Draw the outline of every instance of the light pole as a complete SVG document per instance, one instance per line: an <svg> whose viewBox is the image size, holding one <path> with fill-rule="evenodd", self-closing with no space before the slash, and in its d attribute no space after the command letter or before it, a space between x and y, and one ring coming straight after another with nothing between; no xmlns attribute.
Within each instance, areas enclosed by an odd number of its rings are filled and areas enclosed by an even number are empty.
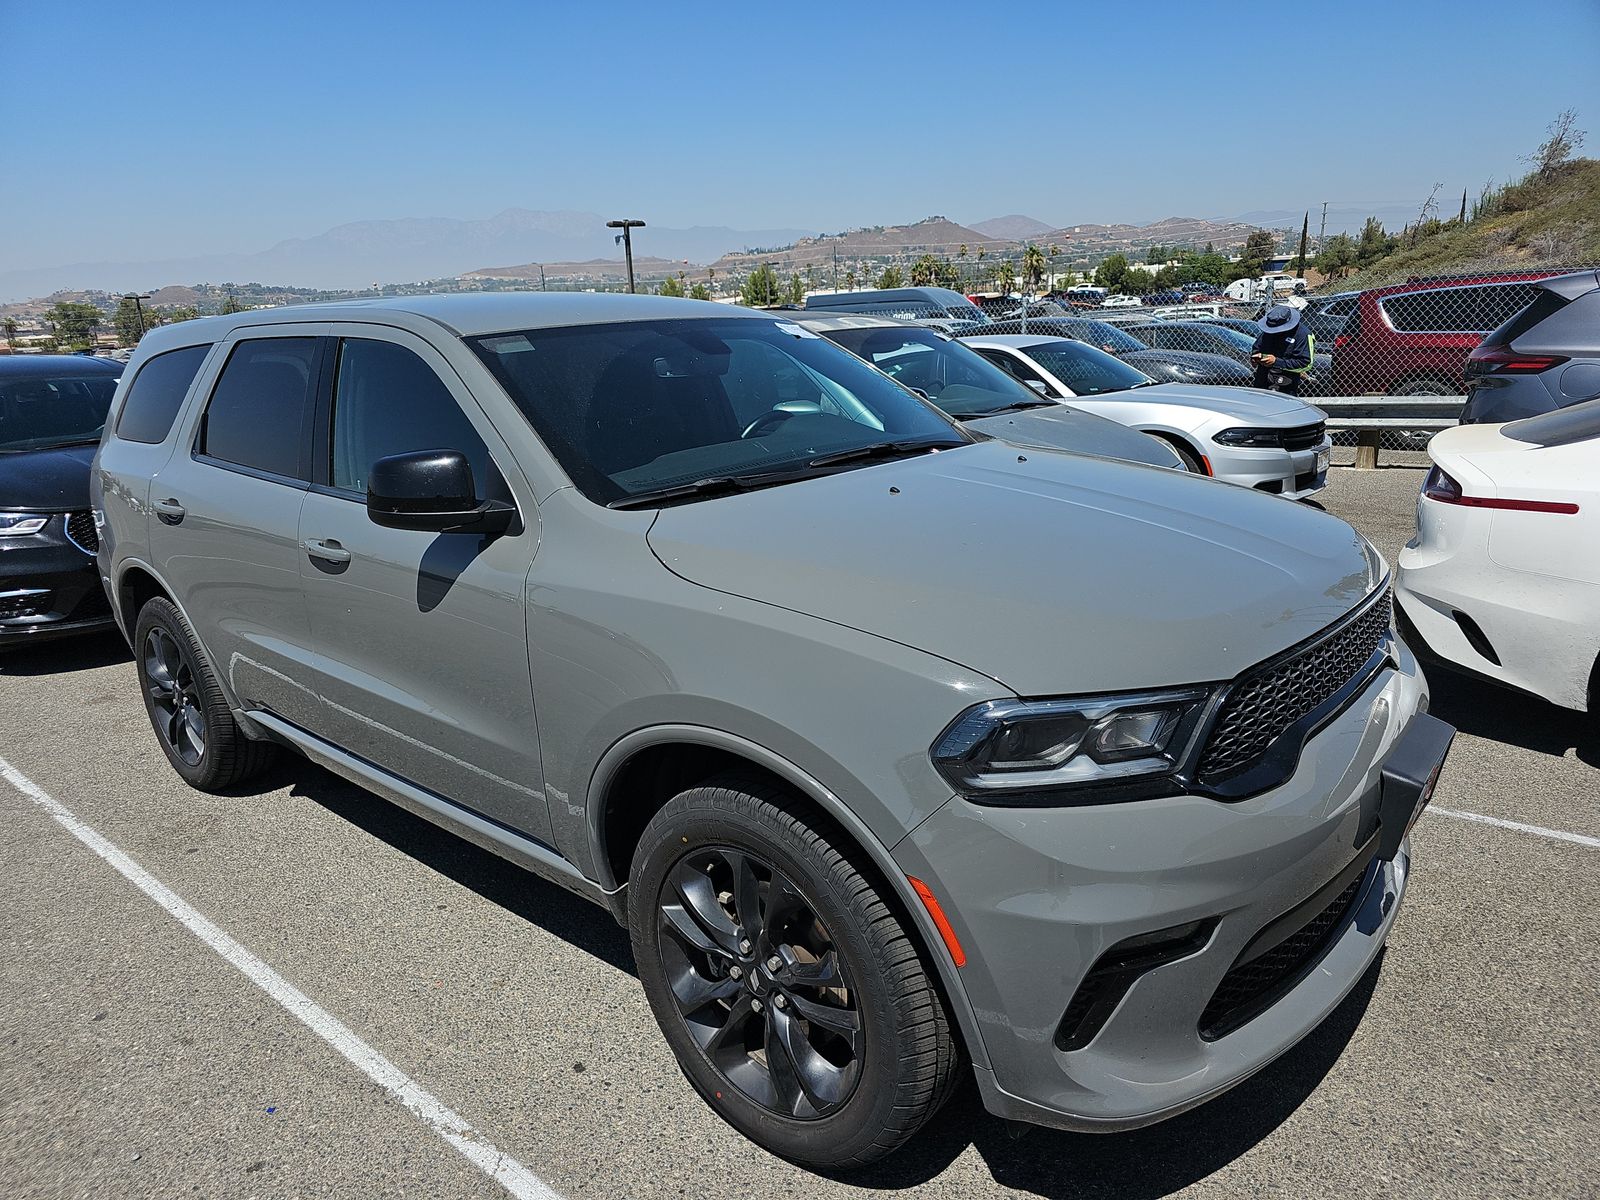
<svg viewBox="0 0 1600 1200"><path fill-rule="evenodd" d="M609 220L606 227L622 230L621 239L624 244L628 279L628 289L630 293L635 293L635 286L631 246L631 228L645 227L646 221L634 219Z"/></svg>
<svg viewBox="0 0 1600 1200"><path fill-rule="evenodd" d="M135 302L139 335L141 340L145 332L145 326L142 313L142 301L153 298L151 294L141 294L135 293L122 296L124 300L131 299Z"/></svg>

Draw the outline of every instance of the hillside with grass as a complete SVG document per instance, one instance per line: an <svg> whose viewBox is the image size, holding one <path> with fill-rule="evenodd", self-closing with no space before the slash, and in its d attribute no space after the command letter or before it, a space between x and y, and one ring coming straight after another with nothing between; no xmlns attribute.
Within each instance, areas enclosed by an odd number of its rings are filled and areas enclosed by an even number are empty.
<svg viewBox="0 0 1600 1200"><path fill-rule="evenodd" d="M1600 160L1578 157L1529 174L1521 180L1496 188L1484 188L1465 221L1427 218L1395 235L1388 235L1389 252L1336 279L1338 290L1365 288L1403 281L1413 276L1436 276L1483 271L1600 266Z"/></svg>

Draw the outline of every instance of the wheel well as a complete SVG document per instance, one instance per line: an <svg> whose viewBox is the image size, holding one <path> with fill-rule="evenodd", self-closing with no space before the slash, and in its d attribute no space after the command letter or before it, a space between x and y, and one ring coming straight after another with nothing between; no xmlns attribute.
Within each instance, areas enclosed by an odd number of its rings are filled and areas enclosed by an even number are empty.
<svg viewBox="0 0 1600 1200"><path fill-rule="evenodd" d="M680 792L732 771L769 781L787 797L783 807L801 816L832 842L868 880L902 924L923 959L928 976L950 1015L952 1032L965 1048L967 1034L939 967L931 960L934 949L895 888L890 885L878 863L859 845L856 838L822 808L777 773L734 752L692 743L668 743L644 748L630 757L612 776L603 795L590 801L604 806L601 824L602 852L615 884L629 879L632 857L644 830L655 814ZM622 909L613 909L620 922L627 923Z"/></svg>
<svg viewBox="0 0 1600 1200"><path fill-rule="evenodd" d="M1403 390L1421 383L1429 383L1436 384L1445 390L1442 394L1449 394L1451 389L1459 389L1465 386L1458 381L1452 381L1447 373L1431 369L1424 369L1409 373L1392 384L1388 391L1389 395L1405 394Z"/></svg>
<svg viewBox="0 0 1600 1200"><path fill-rule="evenodd" d="M1209 466L1207 458L1199 448L1187 439L1179 435L1162 430L1143 430L1148 435L1163 440L1191 456L1201 465L1203 469Z"/></svg>
<svg viewBox="0 0 1600 1200"><path fill-rule="evenodd" d="M140 611L149 600L158 596L171 600L165 590L152 575L140 568L134 566L124 573L118 589L118 597L129 639L133 638L133 630Z"/></svg>

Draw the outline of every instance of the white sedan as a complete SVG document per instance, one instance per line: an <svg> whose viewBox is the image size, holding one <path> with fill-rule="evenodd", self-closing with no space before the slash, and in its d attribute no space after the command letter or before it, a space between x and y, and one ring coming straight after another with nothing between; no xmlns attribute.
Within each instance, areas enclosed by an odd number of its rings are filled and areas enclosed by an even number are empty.
<svg viewBox="0 0 1600 1200"><path fill-rule="evenodd" d="M1308 499L1325 486L1331 448L1323 412L1289 395L1249 388L1157 383L1124 361L1086 343L1053 335L984 335L964 337L961 341L1040 394L1159 438L1170 444L1191 471L1293 499Z"/></svg>
<svg viewBox="0 0 1600 1200"><path fill-rule="evenodd" d="M1102 301L1100 307L1107 308L1136 308L1142 306L1142 302L1138 297L1120 294L1109 296Z"/></svg>
<svg viewBox="0 0 1600 1200"><path fill-rule="evenodd" d="M1593 711L1600 707L1600 399L1508 424L1459 426L1434 436L1428 449L1434 463L1417 503L1417 532L1399 557L1396 593L1403 630L1438 658L1470 672L1568 708Z"/></svg>

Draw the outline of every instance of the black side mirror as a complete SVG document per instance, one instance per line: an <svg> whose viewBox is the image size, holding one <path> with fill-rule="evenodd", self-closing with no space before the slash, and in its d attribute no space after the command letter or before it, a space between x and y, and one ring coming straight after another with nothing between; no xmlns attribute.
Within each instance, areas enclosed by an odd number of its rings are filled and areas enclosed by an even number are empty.
<svg viewBox="0 0 1600 1200"><path fill-rule="evenodd" d="M494 535L503 533L510 527L516 508L499 500L478 501L471 468L464 454L450 450L429 450L390 456L377 460L369 471L366 506L369 518L380 526L431 532L458 532Z"/></svg>

